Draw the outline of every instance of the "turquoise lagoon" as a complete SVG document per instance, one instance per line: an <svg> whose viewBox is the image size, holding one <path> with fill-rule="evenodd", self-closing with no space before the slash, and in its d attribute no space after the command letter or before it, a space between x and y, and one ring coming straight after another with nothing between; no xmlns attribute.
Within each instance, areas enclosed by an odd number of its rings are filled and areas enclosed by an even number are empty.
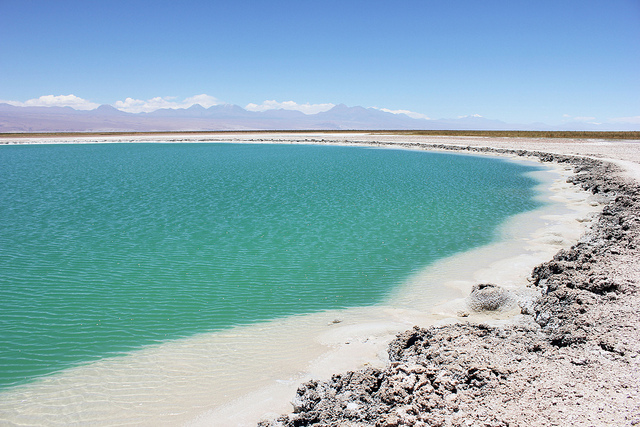
<svg viewBox="0 0 640 427"><path fill-rule="evenodd" d="M525 173L541 169L495 158L416 151L335 146L205 143L121 143L0 146L0 387L5 389L66 368L175 339L299 314L380 304L409 277L437 260L493 242L499 226L512 216L541 207L533 187L539 183Z"/></svg>

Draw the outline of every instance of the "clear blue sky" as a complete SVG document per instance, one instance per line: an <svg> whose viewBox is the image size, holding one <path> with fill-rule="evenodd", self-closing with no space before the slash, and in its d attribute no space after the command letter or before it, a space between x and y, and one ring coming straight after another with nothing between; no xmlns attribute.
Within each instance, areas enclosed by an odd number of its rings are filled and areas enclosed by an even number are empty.
<svg viewBox="0 0 640 427"><path fill-rule="evenodd" d="M578 117L602 122L621 117L640 117L640 0L466 1L351 1L347 0L243 1L137 1L0 0L0 100L22 102L45 95L73 95L94 103L112 105L127 98L142 100L162 97L180 100L204 93L228 104L262 104L265 100L290 101L300 104L338 103L419 112L433 118L450 118L473 114L514 123L542 121L552 124Z"/></svg>

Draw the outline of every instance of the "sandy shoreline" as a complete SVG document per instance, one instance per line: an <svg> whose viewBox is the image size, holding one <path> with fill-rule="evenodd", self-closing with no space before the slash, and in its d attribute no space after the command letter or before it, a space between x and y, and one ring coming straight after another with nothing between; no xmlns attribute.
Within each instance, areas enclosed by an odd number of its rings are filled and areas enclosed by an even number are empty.
<svg viewBox="0 0 640 427"><path fill-rule="evenodd" d="M237 142L255 142L304 143L329 144L350 144L355 143L369 146L379 144L389 145L397 147L407 143L416 145L406 145L405 148L419 149L454 150L463 152L486 153L492 155L518 156L524 153L510 151L506 152L500 150L517 150L542 151L546 152L585 155L596 159L596 157L613 159L620 165L627 168L627 174L634 174L636 180L638 180L638 162L640 162L640 144L631 142L618 141L614 142L600 141L591 141L583 142L567 141L519 140L496 138L459 138L431 137L414 137L403 135L391 135L387 136L379 135L348 134L340 135L333 134L327 135L310 133L309 135L302 135L298 134L288 135L284 134L280 135L267 134L263 135L258 134L254 135L242 135L237 138L230 138L230 135L223 135L218 138L207 137L202 139L191 135L187 138L178 138L177 140L175 135L167 135L161 138L157 134L152 137L128 138L117 137L97 138L81 138L73 139L77 142L115 142L134 139L137 141L157 141L161 139L166 142L191 141L192 138L202 142L228 141ZM494 413L496 408L487 406L482 407L482 402L478 403L478 407L476 412L480 413L484 410L485 415L483 419L478 418L477 415L472 416L467 414L476 410L468 406L464 408L467 412L464 411L460 412L461 402L464 402L463 397L458 397L452 400L449 398L454 394L457 396L464 396L463 389L457 390L454 385L452 390L456 390L456 393L445 393L436 394L445 404L431 408L430 412L435 418L432 417L431 421L420 421L415 414L410 413L410 402L395 402L399 403L391 409L386 406L383 418L373 418L375 410L365 411L360 403L368 399L361 396L356 399L352 397L357 395L358 391L354 389L346 400L339 402L340 404L344 403L344 412L324 410L326 417L333 414L337 417L342 416L342 418L318 418L318 414L314 415L318 421L322 421L327 425L419 425L419 422L427 422L425 425L436 424L442 420L442 425L465 425L464 420L473 420L477 423L486 423L483 425L544 425L551 424L562 421L562 416L574 409L575 405L565 404L558 406L558 402L552 404L553 399L557 400L560 399L565 402L564 396L561 392L555 391L558 396L550 400L549 396L551 392L548 390L553 390L553 384L541 383L545 386L539 394L528 399L541 404L537 406L543 406L544 401L555 408L549 413L539 411L535 414L525 413L519 415L514 413L513 407L517 407L518 399L512 396L510 401L515 403L504 406L511 408L512 413L505 415L492 415L492 410ZM536 370L540 371L541 367L555 366L557 361L558 356L557 352L565 352L569 351L584 352L585 350L579 347L582 343L572 343L569 345L556 348L553 344L548 343L554 340L546 335L553 336L530 323L528 326L510 326L500 330L512 331L508 328L520 328L531 332L524 333L519 329L513 334L519 339L515 340L512 338L506 341L513 341L532 342L530 346L537 346L543 349L535 352L536 361L531 361L526 357L530 352L525 351L517 354L517 358L522 358L519 362L519 371L524 362L529 364L531 370ZM622 424L630 424L632 419L635 416L629 405L617 405L615 410L603 410L599 412L601 418L594 418L590 412L594 410L586 400L585 396L593 398L594 402L599 399L600 394L595 392L588 394L586 388L581 386L580 388L582 395L580 405L582 412L578 411L571 412L578 417L574 419L575 424L598 425L598 420L605 422L613 421L617 423L622 420ZM379 338L385 335L375 331L372 335L380 340L376 343L370 342L361 344L360 348L366 356L358 363L361 365L365 363L373 366L378 370L375 372L384 372L385 369L395 369L394 373L387 378L391 378L403 369L399 369L405 361L404 359L411 359L412 364L419 364L423 362L416 360L415 354L407 355L411 352L403 348L402 351L394 350L392 358L396 357L397 359L391 366L385 368L384 364L379 363L380 359L380 355L376 354L378 348L385 347L387 338ZM637 368L637 361L638 357L631 357L635 354L633 349L637 349L637 337L635 344L630 341L633 338L625 337L625 347L633 350L625 351L626 356L615 352L619 358L624 359L628 369L625 371L621 367L620 371L629 374L629 369L633 369ZM333 359L329 356L324 362L324 372L312 376L317 378L323 376L327 377L329 372L340 372L345 371L338 366L338 362L341 357L339 354L333 354ZM237 410L238 406L231 405L226 409L229 421L235 416L238 421L235 425L250 425L258 419L251 419L256 413L242 420L237 419ZM571 371L564 370L560 373L552 372L542 380L554 383L554 375L564 379L568 377L575 378L568 383L577 383L579 379L579 375ZM442 329L438 329L436 334L445 334L453 331L457 334L456 337L472 337L478 334L478 329L470 329L461 334L457 332L467 327L458 326L454 326L452 330ZM637 286L637 270L630 270L625 272L626 278L618 279L623 282L632 284L625 285L624 289L633 288L633 285ZM206 416L193 421L196 426L199 423L205 425L211 423L217 417L223 416L224 408L220 412L210 413ZM307 415L317 410L307 402L298 404L299 414L298 421L303 422L306 410ZM597 369L597 364L603 364L597 357L593 359L596 362L591 363L591 359L585 358L579 360L589 360L589 363L581 364L577 364L569 361L569 367L587 367L592 370ZM39 139L28 140L20 139L19 143L56 143L69 142L68 139L57 140L54 138L45 140L38 138ZM510 351L496 337L496 341L486 342L486 344L493 348L497 346L503 348L501 360L505 358L504 353ZM281 412L283 406L282 402L272 402L273 404L269 411L273 417L277 412ZM347 327L342 330L347 331L347 335L342 336L338 334L327 339L328 341L349 339L351 333ZM473 341L481 344L487 335L491 340L495 338L492 334L499 335L498 329L491 329L491 333ZM244 401L241 400L235 403L242 405L260 398L259 394L245 397ZM626 382L627 388L631 387L630 392L635 390L637 398L638 383L630 380ZM479 356L483 350L477 348L468 354L475 352L476 356L480 357L481 361L478 365L478 361L474 359L474 363L478 366L482 366L483 356ZM455 373L457 368L455 369L447 364L447 360L440 360L440 369L447 367L449 371ZM491 383L490 377L481 388L485 391L489 388L494 387L496 391L500 388ZM604 348L616 349L617 342L615 342L598 346L603 351L608 351ZM402 329L407 329L411 327L409 318L405 318L398 322L398 326L407 325ZM606 299L605 304L610 300L611 294L619 295L621 292L618 288L613 291L605 293ZM318 408L322 407L322 403L336 405L336 401L326 400L320 400L317 402ZM423 337L429 334L425 332L413 332L409 331L408 334L412 336ZM634 259L634 254L628 255L625 253L623 257L614 257L624 260ZM489 147L493 149L488 152L483 149L477 151L471 147ZM289 384L286 388L287 391L295 390L298 384ZM348 387L358 382L356 381L351 381L349 386L341 379L341 387ZM458 410L453 409L454 405L449 404L459 399ZM300 400L308 396L305 390L309 390L308 386L300 396ZM415 324L419 324L423 326L428 326L429 322L423 324L414 318ZM368 397L371 401L375 400L374 393L369 393ZM342 350L354 352L353 348L349 349L342 346ZM449 408L449 414L447 415L442 408ZM564 335L571 336L576 335L571 331ZM606 359L608 364L610 361L605 354L602 358ZM609 270L597 274L610 274ZM637 228L637 222L629 222ZM357 410L354 410L354 401L358 406ZM488 377L492 375L499 377L500 375L491 374L491 369ZM293 396L293 392L287 399L288 402ZM288 421L283 419L282 422L286 426ZM308 422L295 425L310 425ZM579 236L575 236L571 238L577 241ZM552 308L542 312L553 312ZM358 418L359 414L364 414L364 418ZM221 423L220 425L233 425L235 424ZM441 338L439 342L444 342L446 338ZM614 364L623 362L613 360ZM497 362L490 362L492 366L497 364ZM613 413L621 414L615 418ZM479 320L472 317L467 320ZM391 331L386 331L387 335L392 334ZM326 386L326 390L331 390L330 386ZM497 392L495 392L492 398L496 398ZM406 376L399 381L406 381ZM473 399L478 399L477 392ZM548 277L538 281L545 280L549 281ZM427 369L426 365L423 364L423 369ZM542 259L537 262L543 262L546 259ZM503 333L508 335L512 332L505 332ZM495 399L490 401L495 405ZM497 367L499 372L503 368ZM437 390L432 383L431 387ZM490 387L484 388L487 383ZM463 286L470 287L468 283ZM534 318L537 316L524 316ZM347 370L353 368L346 366ZM607 171L606 173L610 174L613 172ZM535 312L536 308L530 308ZM463 348L461 344L457 348ZM548 358L542 357L548 354ZM477 368L482 372L483 368ZM396 421L390 418L392 415ZM597 300L598 304L603 301ZM615 389L619 390L622 385ZM265 389L269 392L274 390ZM566 164L566 162L562 162L559 164ZM627 400L621 399L625 402L629 402ZM629 419L620 418L624 416ZM605 298L600 296L598 298L603 299ZM638 324L633 325L634 329ZM488 366L485 360L485 367ZM509 375L505 374L508 380ZM607 196L607 200L612 198ZM599 306L594 303L594 307ZM485 331L481 327L480 331ZM416 338L416 342L421 341ZM305 378L300 378L300 380L305 380ZM489 397L484 400L489 401ZM635 399L628 398L629 401ZM569 409L564 409L564 405ZM610 419L605 417L610 415ZM444 350L440 347L439 351ZM500 389L502 394L504 390ZM558 409L564 410L558 412ZM553 256L552 252L549 257ZM436 346L431 348L432 351ZM408 354L400 354L404 352ZM564 392L564 388L560 391ZM288 403L284 407L289 406ZM586 409L587 413L583 413ZM627 298L626 293L624 298ZM614 261L609 260L610 263ZM582 375L585 373L578 373ZM635 413L637 416L637 409Z"/></svg>
<svg viewBox="0 0 640 427"><path fill-rule="evenodd" d="M334 376L327 382L310 382L300 387L293 401L296 413L262 425L374 425L378 426L477 425L495 426L520 425L640 425L640 369L639 309L638 284L639 280L640 194L637 171L638 145L597 143L584 146L582 153L575 153L576 145L545 147L544 151L568 151L581 157L522 152L517 155L535 155L543 160L571 164L578 174L570 180L608 203L590 231L568 250L562 250L549 261L535 268L532 274L532 287L541 290L542 296L531 306L522 306L523 317L514 323L500 326L471 323L424 329L417 327L400 335L389 347L390 366L382 370L370 369ZM481 152L484 145L495 145L490 152L526 148L537 151L536 144L520 144L516 142L493 141L489 144L478 144ZM615 161L592 160L604 154Z"/></svg>

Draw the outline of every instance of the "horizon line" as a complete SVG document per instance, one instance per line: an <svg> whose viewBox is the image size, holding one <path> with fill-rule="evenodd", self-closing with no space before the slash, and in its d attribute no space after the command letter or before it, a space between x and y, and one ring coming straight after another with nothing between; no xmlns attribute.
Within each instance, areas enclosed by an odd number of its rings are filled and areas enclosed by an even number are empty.
<svg viewBox="0 0 640 427"><path fill-rule="evenodd" d="M128 136L198 134L230 134L234 133L253 134L267 133L282 134L293 133L297 134L322 133L338 134L346 133L394 134L413 135L458 136L529 138L604 139L615 139L640 140L640 131L552 131L508 130L398 130L390 129L386 130L376 129L367 130L357 129L352 130L318 129L309 129L305 130L245 130L173 131L101 131L75 132L71 131L65 132L0 132L0 138L59 137L73 137L80 136L84 137L97 136Z"/></svg>

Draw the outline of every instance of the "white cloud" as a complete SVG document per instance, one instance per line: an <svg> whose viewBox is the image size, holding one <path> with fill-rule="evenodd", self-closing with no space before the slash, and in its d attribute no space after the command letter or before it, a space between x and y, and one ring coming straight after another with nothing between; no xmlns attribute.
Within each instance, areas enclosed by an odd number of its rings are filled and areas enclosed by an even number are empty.
<svg viewBox="0 0 640 427"><path fill-rule="evenodd" d="M145 101L128 97L123 101L117 101L112 105L119 110L131 113L149 112L164 108L178 108L175 102L166 98L156 97Z"/></svg>
<svg viewBox="0 0 640 427"><path fill-rule="evenodd" d="M408 110L392 110L385 108L372 107L374 108L381 111L394 114L404 114L412 118L417 119L424 119L429 120L431 119L427 116L421 113L415 112Z"/></svg>
<svg viewBox="0 0 640 427"><path fill-rule="evenodd" d="M71 94L69 95L46 95L38 98L30 99L24 102L14 101L4 101L4 102L14 106L29 107L71 107L77 110L91 110L97 108L101 104L94 103Z"/></svg>
<svg viewBox="0 0 640 427"><path fill-rule="evenodd" d="M190 97L186 98L183 102L184 105L188 105L189 107L193 105L198 104L205 108L208 108L212 106L219 105L221 102L214 97L206 94L197 95ZM189 108L187 107L180 107L183 108Z"/></svg>
<svg viewBox="0 0 640 427"><path fill-rule="evenodd" d="M244 109L251 111L260 112L275 109L280 109L301 111L306 114L315 114L321 112L327 111L334 107L335 105L331 103L317 104L299 104L293 101L278 102L274 100L266 100L260 105L253 103L248 104Z"/></svg>
<svg viewBox="0 0 640 427"><path fill-rule="evenodd" d="M614 118L610 120L610 122L617 123L619 123L640 124L640 116L634 116L630 117L626 117Z"/></svg>
<svg viewBox="0 0 640 427"><path fill-rule="evenodd" d="M117 101L112 105L119 110L131 113L150 112L160 109L173 109L188 108L194 105L198 104L205 108L220 104L220 103L215 97L205 94L201 94L186 98L179 102L176 97L156 97L146 100L127 98L123 101Z"/></svg>

